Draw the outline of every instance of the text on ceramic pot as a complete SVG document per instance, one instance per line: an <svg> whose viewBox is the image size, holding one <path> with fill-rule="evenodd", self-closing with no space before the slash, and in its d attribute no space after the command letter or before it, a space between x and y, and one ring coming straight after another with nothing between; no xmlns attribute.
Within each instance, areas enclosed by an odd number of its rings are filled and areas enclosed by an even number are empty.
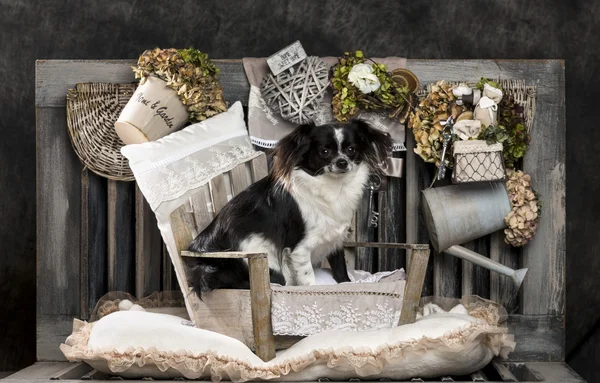
<svg viewBox="0 0 600 383"><path fill-rule="evenodd" d="M155 111L154 116L158 116L161 117L169 129L173 128L173 123L174 117L169 117L167 113L167 107L163 106L159 107L161 100L153 102L145 98L143 92L139 92L135 101L147 106L151 109Z"/></svg>

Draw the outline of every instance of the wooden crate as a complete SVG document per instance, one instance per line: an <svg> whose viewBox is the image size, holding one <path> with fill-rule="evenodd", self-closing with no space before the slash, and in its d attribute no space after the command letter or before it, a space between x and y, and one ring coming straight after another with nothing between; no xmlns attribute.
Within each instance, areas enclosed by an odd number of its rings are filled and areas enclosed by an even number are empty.
<svg viewBox="0 0 600 383"><path fill-rule="evenodd" d="M19 375L26 379L48 379L65 366L55 362L65 360L57 346L71 333L73 317L86 319L97 299L109 290L123 290L141 297L157 290L168 290L177 286L169 259L160 241L152 213L133 183L121 183L100 178L83 169L71 147L66 128L65 95L78 82L133 82L131 67L135 60L90 61L42 60L36 63L37 198L37 257L38 261L37 324L37 359L58 369L50 373L45 363L40 363ZM500 233L469 243L468 247L512 267L528 267L529 271L521 290L516 294L509 280L445 254L433 254L422 294L457 297L463 294L475 294L492 299L504 305L510 313L508 324L517 341L517 346L509 361L500 363L516 376L495 381L534 381L527 374L519 375L526 368L541 376L545 381L582 382L564 363L565 312L565 117L564 62L559 60L408 60L407 65L424 84L443 79L454 81L475 81L482 77L526 80L527 84L537 86L537 111L532 133L532 145L527 154L524 165L544 203L544 214L536 238L521 251L505 246ZM414 145L412 134L407 133L408 152L401 155L405 161L405 178L391 179L378 195L381 231L366 229L366 203L359 209L356 231L356 241L428 243L427 233L419 208L419 192L430 184L432 174L427 167L411 150ZM217 60L226 99L247 105L249 86L240 60ZM356 252L356 266L371 271L407 266L403 250L365 249ZM82 378L74 373L66 377Z"/></svg>

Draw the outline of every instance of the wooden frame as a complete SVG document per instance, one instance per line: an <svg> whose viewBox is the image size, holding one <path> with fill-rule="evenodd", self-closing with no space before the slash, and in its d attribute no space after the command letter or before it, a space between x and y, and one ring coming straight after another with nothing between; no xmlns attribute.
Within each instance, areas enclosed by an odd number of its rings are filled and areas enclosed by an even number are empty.
<svg viewBox="0 0 600 383"><path fill-rule="evenodd" d="M254 338L256 341L256 353L262 360L267 361L275 358L275 340L272 332L271 317L271 293L268 262L266 253L232 252L208 253L198 253L183 251L180 256L191 257L218 258L229 258L248 259L250 286L250 296Z"/></svg>
<svg viewBox="0 0 600 383"><path fill-rule="evenodd" d="M159 232L151 225L135 225L153 218L147 209L136 209L136 203L145 205L132 183L118 183L100 178L84 169L73 151L67 134L65 104L67 90L80 82L128 83L134 81L130 67L136 60L39 60L36 64L37 210L37 360L54 362L39 364L21 375L40 379L51 376L47 366L52 365L55 373L62 368L56 361L65 361L57 346L70 334L74 317L86 319L98 298L109 290L122 290L143 296L155 290L166 290L174 288L174 276L169 258L162 246L141 239L155 237ZM448 255L434 253L428 266L423 289L423 295L457 296L464 294L475 294L495 300L507 308L509 331L515 335L518 344L508 363L525 364L549 381L582 382L564 363L565 309L565 91L564 60L416 60L408 59L407 66L424 84L443 79L451 81L476 81L481 77L524 80L537 88L536 116L532 132L532 143L524 162L524 170L533 176L534 186L544 200L544 215L535 239L521 251L504 246L501 232L475 241L466 246L510 267L529 267L529 272L520 292L515 293L510 281ZM415 146L413 137L408 131L406 147L404 179L390 179L378 194L381 230L374 233L356 225L353 232L355 242L391 242L428 243L428 238L418 205L420 190L429 186L432 174L421 160L409 149ZM249 86L240 60L217 60L226 99L247 105ZM356 250L356 264L369 270L410 266L410 256L405 260L403 248L379 250L370 248ZM361 206L358 216L366 216L366 206Z"/></svg>
<svg viewBox="0 0 600 383"><path fill-rule="evenodd" d="M181 257L223 258L243 258L248 259L250 282L250 296L254 338L256 342L256 354L265 361L269 361L275 357L275 338L272 333L271 316L271 293L269 277L269 270L266 253L231 252L199 253L187 251L181 251ZM409 249L412 253L413 261L407 273L407 279L402 307L398 325L409 324L415 321L430 252L428 245L393 244L387 243L347 243L346 247L354 248L359 247L400 248Z"/></svg>

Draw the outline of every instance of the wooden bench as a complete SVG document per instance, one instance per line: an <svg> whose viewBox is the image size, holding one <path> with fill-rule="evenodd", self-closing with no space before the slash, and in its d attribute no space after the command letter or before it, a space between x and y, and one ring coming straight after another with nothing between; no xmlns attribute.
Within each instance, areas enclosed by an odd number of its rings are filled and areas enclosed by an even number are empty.
<svg viewBox="0 0 600 383"><path fill-rule="evenodd" d="M107 181L85 170L72 150L66 127L65 98L68 89L80 82L132 83L131 60L69 61L52 60L36 62L37 163L37 355L38 363L8 378L7 383L26 380L109 378L92 371L84 364L66 364L58 346L71 332L73 318L86 319L98 299L107 291L122 290L142 297L154 291L176 288L169 259L162 246L152 213L133 183ZM423 294L456 297L466 294L476 294L493 299L506 307L509 313L508 325L518 344L508 361L497 361L483 370L467 377L440 377L437 381L460 381L583 382L565 363L565 113L564 62L557 60L408 60L407 65L424 84L443 79L454 81L476 81L482 76L505 79L523 79L537 86L537 110L532 135L532 143L524 162L525 171L530 174L544 204L543 217L536 238L523 249L514 249L504 245L502 232L478 240L466 246L510 267L528 267L529 271L520 292L514 291L511 281L446 254L433 254L426 273ZM408 131L406 153L400 154L405 160L405 178L390 179L378 194L381 230L375 231L357 227L356 242L393 242L428 243L428 238L418 204L420 191L431 184L432 171L412 151L414 140ZM356 250L356 267L372 271L406 267L404 249L368 249ZM240 60L218 61L226 100L247 102L249 87ZM358 213L366 221L366 206L361 206Z"/></svg>

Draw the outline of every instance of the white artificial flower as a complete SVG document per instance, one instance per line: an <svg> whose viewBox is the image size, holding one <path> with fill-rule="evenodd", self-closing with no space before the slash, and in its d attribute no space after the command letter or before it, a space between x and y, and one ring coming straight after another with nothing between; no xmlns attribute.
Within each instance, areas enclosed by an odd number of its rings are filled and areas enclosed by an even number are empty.
<svg viewBox="0 0 600 383"><path fill-rule="evenodd" d="M459 85L454 88L453 89L452 91L454 95L458 97L466 95L470 95L472 93L472 89L466 84L464 83L460 83Z"/></svg>
<svg viewBox="0 0 600 383"><path fill-rule="evenodd" d="M381 85L379 80L377 76L373 73L373 69L371 65L367 64L355 64L352 68L348 75L348 78L351 84L355 86L362 92L366 94L376 91Z"/></svg>

